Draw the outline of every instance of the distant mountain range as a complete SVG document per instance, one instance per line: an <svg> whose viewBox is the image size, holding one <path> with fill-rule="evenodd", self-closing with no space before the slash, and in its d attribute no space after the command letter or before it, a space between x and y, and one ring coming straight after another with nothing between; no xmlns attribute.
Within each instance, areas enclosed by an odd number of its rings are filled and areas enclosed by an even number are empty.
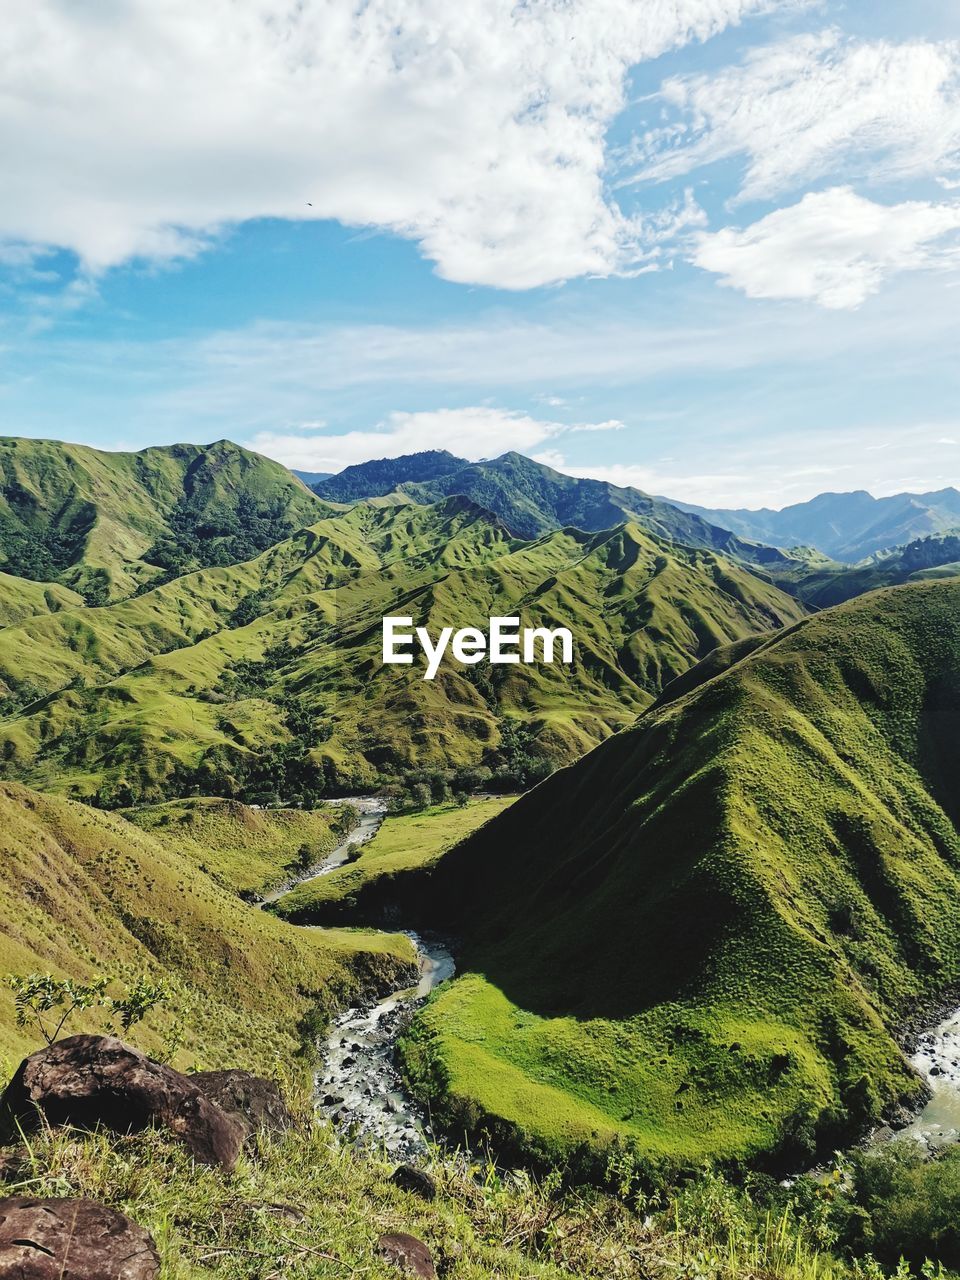
<svg viewBox="0 0 960 1280"><path fill-rule="evenodd" d="M317 494L331 503L401 496L423 502L460 492L500 517L511 531L527 538L566 524L594 531L633 518L654 534L696 546L708 546L776 572L797 559L783 550L812 549L835 561L854 564L878 553L928 535L960 530L960 491L952 488L925 494L902 494L878 500L865 491L821 495L807 502L779 510L711 509L596 480L572 478L514 452L477 464L440 450L357 464L313 486ZM693 518L685 522L678 512Z"/></svg>
<svg viewBox="0 0 960 1280"><path fill-rule="evenodd" d="M513 535L530 539L559 528L573 527L594 533L630 519L656 537L723 553L749 564L787 567L791 559L781 551L742 538L676 506L632 488L623 488L601 480L572 478L513 451L489 461L471 463L444 451L428 451L393 459L382 459L353 466L314 487L318 496L330 502L350 502L373 498L396 498L428 503L459 493L500 518Z"/></svg>
<svg viewBox="0 0 960 1280"><path fill-rule="evenodd" d="M903 493L879 499L862 490L845 493L824 493L806 502L789 506L781 510L712 509L668 499L661 500L734 532L742 538L768 543L781 547L811 546L838 561L855 564L878 552L913 541L924 536L960 529L960 491L952 487L929 493Z"/></svg>

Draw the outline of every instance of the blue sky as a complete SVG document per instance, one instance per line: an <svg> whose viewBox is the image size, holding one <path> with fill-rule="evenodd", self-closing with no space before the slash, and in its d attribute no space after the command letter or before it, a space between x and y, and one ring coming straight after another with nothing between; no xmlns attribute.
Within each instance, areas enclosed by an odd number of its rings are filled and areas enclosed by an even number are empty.
<svg viewBox="0 0 960 1280"><path fill-rule="evenodd" d="M0 431L121 448L229 437L304 470L334 470L364 458L440 446L477 458L516 448L576 474L600 475L706 505L783 505L827 489L924 490L960 482L960 15L951 0L839 4L781 0L438 0L212 0L200 7L186 0L36 0L9 19L0 72L5 177L0 202Z"/></svg>

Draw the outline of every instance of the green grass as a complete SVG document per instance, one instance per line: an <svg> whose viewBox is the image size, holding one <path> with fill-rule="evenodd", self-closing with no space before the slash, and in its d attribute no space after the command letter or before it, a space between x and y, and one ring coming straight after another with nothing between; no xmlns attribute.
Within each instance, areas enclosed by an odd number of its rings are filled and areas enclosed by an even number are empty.
<svg viewBox="0 0 960 1280"><path fill-rule="evenodd" d="M251 798L248 778L266 749L295 747L313 789L368 790L417 770L509 769L502 746L505 720L522 723L533 759L561 764L577 758L644 710L667 684L713 648L801 618L799 603L754 574L713 553L659 542L632 524L597 535L561 530L530 543L519 542L465 499L452 498L434 506L359 506L317 524L244 564L201 570L109 608L64 610L0 629L0 684L10 690L11 709L0 722L0 753L9 772L30 784L88 798L103 792L110 806L155 802L193 790ZM448 660L432 683L422 680L422 667L383 667L380 655L381 616L400 612L433 629L516 613L525 625L571 626L577 642L574 665L459 668ZM279 800L295 798L281 781Z"/></svg>
<svg viewBox="0 0 960 1280"><path fill-rule="evenodd" d="M331 808L308 811L296 810L255 810L236 801L201 796L124 811L123 817L236 892L258 895L283 883L302 868L315 865L341 841L351 825L351 813Z"/></svg>
<svg viewBox="0 0 960 1280"><path fill-rule="evenodd" d="M298 923L323 923L349 919L374 920L381 906L390 903L394 878L414 870L430 870L451 847L507 808L514 800L513 795L472 799L465 805L435 806L421 812L387 817L377 835L359 848L359 857L324 876L304 883L278 901L273 909L283 918Z"/></svg>
<svg viewBox="0 0 960 1280"><path fill-rule="evenodd" d="M960 576L960 533L954 530L925 536L870 557L861 564L851 567L829 564L806 571L793 569L781 577L781 584L815 608L827 607L880 588L912 582Z"/></svg>
<svg viewBox="0 0 960 1280"><path fill-rule="evenodd" d="M158 839L121 818L11 784L0 784L0 973L49 972L86 981L106 973L128 983L143 975L167 980L171 986L171 1002L144 1032L145 1048L158 1051L174 1024L182 1021L185 1041L176 1063L231 1067L237 1061L266 1070L293 1059L303 1045L298 1023L319 1019L357 998L374 995L409 978L414 954L406 936L368 930L299 930L246 903L200 869L191 852ZM12 1058L30 1048L29 1034L15 1026L12 992L0 992L0 1050Z"/></svg>
<svg viewBox="0 0 960 1280"><path fill-rule="evenodd" d="M99 603L127 596L163 576L208 564L228 564L245 558L321 517L329 509L281 465L223 440L208 446L176 445L145 449L137 453L107 452L54 441L0 437L0 563L8 573L43 580L56 579Z"/></svg>
<svg viewBox="0 0 960 1280"><path fill-rule="evenodd" d="M6 1193L36 1196L89 1196L113 1205L149 1229L160 1250L163 1280L310 1280L356 1275L376 1280L396 1280L397 1270L376 1255L376 1242L383 1232L413 1233L429 1246L440 1274L472 1280L675 1280L695 1275L710 1280L881 1280L877 1270L856 1268L833 1253L827 1196L813 1188L778 1195L778 1202L764 1208L715 1178L696 1183L663 1202L641 1202L641 1213L628 1208L621 1200L587 1190L565 1189L556 1175L540 1182L530 1176L434 1151L429 1165L440 1192L431 1204L395 1188L388 1179L393 1166L373 1154L359 1154L338 1145L327 1126L308 1124L286 1138L263 1142L257 1159L242 1160L232 1175L196 1165L159 1132L126 1137L61 1131L32 1140L21 1182L8 1185Z"/></svg>
<svg viewBox="0 0 960 1280"><path fill-rule="evenodd" d="M401 877L396 892L421 925L442 925L462 935L462 976L432 1000L406 1042L407 1069L422 1092L457 1124L496 1133L505 1146L557 1159L573 1155L596 1167L611 1130L634 1142L648 1160L801 1161L818 1145L829 1147L877 1117L887 1103L918 1090L891 1032L905 1008L960 979L960 804L952 762L960 744L960 583L953 581L894 589L830 610L763 644L663 705L568 770L554 776L443 858L431 875Z"/></svg>

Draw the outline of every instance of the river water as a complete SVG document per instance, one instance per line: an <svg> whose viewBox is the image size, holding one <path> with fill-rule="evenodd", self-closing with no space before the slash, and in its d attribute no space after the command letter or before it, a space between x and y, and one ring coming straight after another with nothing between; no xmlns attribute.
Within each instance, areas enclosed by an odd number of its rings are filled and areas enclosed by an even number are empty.
<svg viewBox="0 0 960 1280"><path fill-rule="evenodd" d="M396 1158L409 1159L427 1154L427 1139L433 1136L425 1114L405 1090L396 1063L396 1041L415 1011L435 987L455 974L454 960L444 943L407 932L416 950L420 974L418 983L367 1008L349 1008L335 1020L322 1050L323 1066L316 1076L316 1106L348 1140L376 1146ZM299 885L327 874L352 859L357 848L373 838L386 817L386 803L378 797L358 797L326 804L349 804L360 813L358 825L319 863L265 895L260 906L270 905Z"/></svg>
<svg viewBox="0 0 960 1280"><path fill-rule="evenodd" d="M930 1099L911 1124L897 1135L910 1137L922 1143L933 1152L960 1141L960 1009L954 1011L937 1026L920 1035L910 1061L932 1090Z"/></svg>
<svg viewBox="0 0 960 1280"><path fill-rule="evenodd" d="M386 998L370 1008L350 1008L336 1019L326 1041L323 1069L317 1074L317 1099L319 1108L348 1139L382 1149L395 1158L408 1159L424 1155L432 1133L427 1117L405 1090L395 1061L395 1042L414 1012L436 986L454 975L455 965L449 950L439 941L408 932L418 952L420 979L417 985Z"/></svg>
<svg viewBox="0 0 960 1280"><path fill-rule="evenodd" d="M345 800L334 800L325 802L325 807L340 807L348 805L358 811L359 819L357 824L337 847L317 864L283 883L263 896L259 905L265 906L272 904L301 884L328 874L351 859L357 848L372 839L382 824L386 815L386 802L378 797L358 797Z"/></svg>

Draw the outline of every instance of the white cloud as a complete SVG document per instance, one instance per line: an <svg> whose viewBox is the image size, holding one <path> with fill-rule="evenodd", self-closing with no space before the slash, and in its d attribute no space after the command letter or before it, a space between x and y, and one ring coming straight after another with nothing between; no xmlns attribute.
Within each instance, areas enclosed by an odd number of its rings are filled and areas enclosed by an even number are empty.
<svg viewBox="0 0 960 1280"><path fill-rule="evenodd" d="M893 428L867 425L854 428L821 426L814 432L766 432L746 442L702 443L696 452L696 465L687 469L679 458L659 458L648 464L569 464L561 452L553 450L548 464L570 475L595 478L679 501L711 508L776 508L807 500L824 491L848 491L863 487L877 497L903 492L924 492L956 484L957 477L943 461L942 451L931 449L943 427L922 424ZM829 460L811 466L811 453Z"/></svg>
<svg viewBox="0 0 960 1280"><path fill-rule="evenodd" d="M578 276L636 269L656 257L661 240L693 215L688 207L643 222L625 217L604 191L605 129L622 108L628 68L689 41L705 39L751 14L792 5L792 0L576 0L521 4L504 0L247 0L94 0L84 4L34 0L5 14L0 64L0 137L5 163L0 205L0 239L70 248L94 271L137 257L160 260L195 255L225 226L256 218L332 218L351 225L381 227L414 239L447 279L521 289Z"/></svg>
<svg viewBox="0 0 960 1280"><path fill-rule="evenodd" d="M565 424L537 419L523 413L480 406L417 412L394 412L375 430L322 435L318 434L260 432L249 442L252 448L277 459L290 467L303 470L339 470L346 466L373 458L394 457L421 451L442 448L471 460L496 456L512 450L530 453L543 442L571 432L619 429L625 425L615 420L599 423Z"/></svg>
<svg viewBox="0 0 960 1280"><path fill-rule="evenodd" d="M861 197L847 186L807 195L797 204L771 213L743 230L728 227L715 233L701 233L695 238L692 259L699 267L719 275L722 282L754 298L811 300L831 309L855 308L880 288L885 278L895 272L956 265L960 259L956 235L960 228L960 203L942 204L914 201L886 207Z"/></svg>
<svg viewBox="0 0 960 1280"><path fill-rule="evenodd" d="M750 52L744 63L712 74L669 78L660 89L663 102L678 113L678 118L637 140L631 157L640 167L632 181L671 179L718 160L745 157L746 169L740 199L766 198L841 171L846 180L863 175L886 180L926 176L939 178L948 188L960 173L960 41L854 41L833 30L816 35L805 35Z"/></svg>

